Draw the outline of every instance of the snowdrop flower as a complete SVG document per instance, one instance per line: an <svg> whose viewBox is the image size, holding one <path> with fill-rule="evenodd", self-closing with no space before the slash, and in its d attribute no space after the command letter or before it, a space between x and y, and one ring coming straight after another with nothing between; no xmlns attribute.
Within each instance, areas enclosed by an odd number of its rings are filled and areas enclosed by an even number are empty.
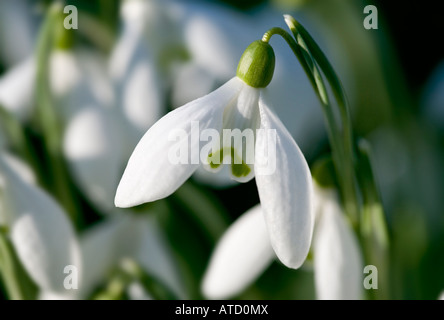
<svg viewBox="0 0 444 320"><path fill-rule="evenodd" d="M186 296L172 257L170 249L161 231L155 216L135 216L128 214L124 215L120 214L112 217L86 230L79 239L84 272L78 286L78 290L67 291L61 294L53 291L44 290L40 292L39 298L43 300L60 300L86 299L92 295L95 289L104 283L112 270L119 266L122 261L129 259L136 262L147 272L163 282L180 298L185 298ZM135 284L127 289L136 297L144 297L142 289Z"/></svg>
<svg viewBox="0 0 444 320"><path fill-rule="evenodd" d="M203 95L207 94L232 77L232 71L236 66L246 44L254 41L258 35L258 30L265 30L282 24L282 13L269 5L262 6L246 12L240 12L225 6L212 3L194 2L190 4L180 4L184 11L183 31L185 44L190 57L189 61L176 68L177 75L173 78L172 99L173 106L180 106ZM267 94L281 120L292 135L305 155L309 156L315 152L319 142L326 138L326 132L324 126L324 120L318 100L301 66L295 62L295 58L285 42L280 40L273 41L273 45L276 55L276 63L274 79L267 88ZM330 54L341 52L343 48L335 50L336 41L327 42L325 35L325 26L318 24L319 20L304 18L311 13L301 9L297 11L299 19L307 25L319 41L322 48L332 59L335 66L343 66L341 74L348 74L349 64L345 63L335 63L343 58L342 54ZM211 174L199 167L194 176L198 181L215 187L228 187L237 183L223 170L217 174ZM298 97L298 108L293 108L295 95Z"/></svg>
<svg viewBox="0 0 444 320"><path fill-rule="evenodd" d="M312 248L314 257L314 272L316 295L318 299L360 299L362 295L362 259L357 240L341 210L334 190L325 190L315 184L314 192L316 221ZM268 239L268 234L261 207L257 205L245 213L233 223L219 241L212 255L202 281L202 291L205 297L212 299L225 299L238 295L257 278L275 260L275 255Z"/></svg>
<svg viewBox="0 0 444 320"><path fill-rule="evenodd" d="M23 170L23 165L12 162L2 154L0 158L0 216L0 221L8 227L10 238L19 258L25 269L33 280L41 289L56 292L61 292L65 290L63 285L66 274L63 273L64 268L69 265L77 266L80 273L81 262L76 235L66 214L52 198L32 183L33 179L28 170Z"/></svg>
<svg viewBox="0 0 444 320"><path fill-rule="evenodd" d="M231 177L241 182L249 181L255 176L261 202L272 246L280 260L288 267L297 268L302 264L308 253L312 236L313 222L311 211L312 197L312 189L310 172L305 159L294 140L264 98L265 87L270 83L274 69L274 54L270 45L261 41L255 41L246 50L239 63L237 75L215 91L169 113L152 126L139 142L130 158L117 190L115 201L116 207L129 207L156 200L169 196L197 170L200 164L192 161L178 162L172 161L171 156L178 149L208 155L206 167L210 170L219 169L221 161L231 157ZM263 134L256 134L243 145L238 143L233 146L224 140L221 147L219 138L213 139L211 147L202 151L205 145L197 136L188 146L188 140L195 131L201 132L206 129L211 129L218 134L224 129L252 130L261 129ZM177 130L185 135L178 142L170 138ZM275 133L275 143L267 137ZM274 165L272 170L267 170L270 163ZM276 153L270 152L271 156L266 153L275 148Z"/></svg>

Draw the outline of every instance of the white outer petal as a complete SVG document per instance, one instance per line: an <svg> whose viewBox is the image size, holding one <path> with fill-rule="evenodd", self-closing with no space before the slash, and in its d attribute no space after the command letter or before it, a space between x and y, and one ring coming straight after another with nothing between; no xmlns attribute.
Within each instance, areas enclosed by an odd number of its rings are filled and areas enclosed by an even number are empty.
<svg viewBox="0 0 444 320"><path fill-rule="evenodd" d="M318 218L314 240L314 265L315 285L317 298L323 300L354 300L362 298L363 290L363 262L357 239L341 210L337 201L331 198L324 198Z"/></svg>
<svg viewBox="0 0 444 320"><path fill-rule="evenodd" d="M255 165L256 175L256 181L263 210L272 245L280 261L289 268L299 268L306 258L311 244L314 220L312 213L312 179L308 165L303 155L295 142L280 120L264 103L260 98L259 105L261 116L261 129L268 130L276 130L276 166L274 172L267 172L266 167L258 165L260 161L259 157L268 147L268 142L264 135L258 135L256 145L256 161ZM275 160L270 157L270 161Z"/></svg>
<svg viewBox="0 0 444 320"><path fill-rule="evenodd" d="M199 129L201 133L203 129L212 128L219 130L222 126L222 114L225 106L229 104L237 95L244 84L235 77L218 89L210 94L192 102L169 113L152 126L142 138L136 147L128 162L128 164L118 187L115 199L115 205L119 207L131 207L146 202L154 201L169 196L197 170L198 164L173 164L169 159L169 151L173 146L177 146L179 142L169 139L169 134L176 130L183 130L187 135L191 135L191 121L199 121ZM188 151L199 152L203 142L194 143L186 141Z"/></svg>
<svg viewBox="0 0 444 320"><path fill-rule="evenodd" d="M79 274L81 274L81 262L78 242L72 226L66 215L57 203L44 192L36 187L29 185L13 172L5 162L0 157L0 169L5 180L5 187L3 191L5 210L8 216L7 222L10 227L12 242L20 260L28 273L41 289L61 293L65 292L63 284L65 276L64 268L69 265L77 266Z"/></svg>
<svg viewBox="0 0 444 320"><path fill-rule="evenodd" d="M70 167L74 174L75 179L87 197L102 209L107 210L113 208L113 201L115 190L118 184L122 161L122 157L119 140L119 135L115 132L116 126L108 110L95 107L85 107L72 118L66 129L64 140L64 151Z"/></svg>
<svg viewBox="0 0 444 320"><path fill-rule="evenodd" d="M261 207L257 205L245 213L236 221L231 225L218 243L212 255L203 279L202 290L205 297L212 299L224 299L232 297L240 293L258 277L271 263L275 257L275 255L270 243L262 212Z"/></svg>

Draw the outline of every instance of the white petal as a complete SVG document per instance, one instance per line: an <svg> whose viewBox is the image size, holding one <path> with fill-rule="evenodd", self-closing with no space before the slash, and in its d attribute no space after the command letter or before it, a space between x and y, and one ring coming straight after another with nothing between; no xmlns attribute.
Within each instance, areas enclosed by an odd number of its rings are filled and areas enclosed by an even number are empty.
<svg viewBox="0 0 444 320"><path fill-rule="evenodd" d="M310 247L313 229L312 202L312 183L310 171L305 159L295 142L282 123L260 98L259 103L261 115L261 128L267 133L276 132L276 152L273 156L274 141L267 138L268 134L261 134L257 136L255 165L256 175L256 181L263 210L272 245L280 261L288 267L297 269L304 262ZM268 154L268 162L264 163L260 156Z"/></svg>
<svg viewBox="0 0 444 320"><path fill-rule="evenodd" d="M64 142L64 151L74 177L79 186L88 198L102 209L107 211L113 207L113 200L116 188L118 184L121 170L121 166L123 162L120 148L119 137L113 119L107 110L95 107L86 107L74 116L68 125L65 133Z"/></svg>
<svg viewBox="0 0 444 320"><path fill-rule="evenodd" d="M146 202L154 201L168 196L187 180L197 168L198 164L192 164L188 156L186 164L180 163L174 164L169 157L169 152L179 145L185 146L189 156L198 155L203 144L198 136L191 137L191 143L186 138L176 142L170 135L180 130L190 139L192 122L198 121L199 132L208 128L220 129L222 125L222 114L224 109L237 95L242 85L241 81L235 77L217 90L206 96L192 102L169 113L151 127L139 142L130 158L117 190L115 201L117 207L130 207Z"/></svg>
<svg viewBox="0 0 444 320"><path fill-rule="evenodd" d="M230 226L217 245L213 253L203 279L202 290L205 297L213 299L224 299L232 297L240 293L258 277L271 263L275 256L270 243L261 208L259 205L249 210Z"/></svg>
<svg viewBox="0 0 444 320"><path fill-rule="evenodd" d="M336 300L353 299L353 300L362 298L363 282L363 262L357 239L341 210L337 202L328 199L323 203L316 229L314 241L314 269L316 293L318 299Z"/></svg>
<svg viewBox="0 0 444 320"><path fill-rule="evenodd" d="M33 100L36 71L36 66L33 58L29 58L8 71L0 80L0 105L23 121L26 120L30 116Z"/></svg>
<svg viewBox="0 0 444 320"><path fill-rule="evenodd" d="M231 178L239 182L245 183L251 180L254 176L255 142L256 129L260 126L260 117L258 103L261 90L245 84L240 93L235 103L225 109L223 123L223 147L229 150L230 148L234 149L235 155L231 159ZM238 168L245 168L250 169L248 173L243 172L242 175L233 174L236 164ZM238 135L238 137L233 139L232 137ZM242 160L241 165L239 160Z"/></svg>
<svg viewBox="0 0 444 320"><path fill-rule="evenodd" d="M28 273L41 289L57 292L65 292L63 279L67 276L64 272L64 268L69 265L75 266L78 272L81 272L81 264L79 248L73 228L65 213L56 202L41 190L24 182L19 176L14 173L4 161L0 158L0 170L3 174L5 181L5 186L3 190L3 199L7 216L7 222L10 227L11 239L20 260Z"/></svg>

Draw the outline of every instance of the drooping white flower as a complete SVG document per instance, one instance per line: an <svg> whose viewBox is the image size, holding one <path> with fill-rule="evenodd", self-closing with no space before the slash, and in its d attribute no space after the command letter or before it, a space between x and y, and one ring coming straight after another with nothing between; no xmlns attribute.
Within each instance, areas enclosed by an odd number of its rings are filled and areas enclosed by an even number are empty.
<svg viewBox="0 0 444 320"><path fill-rule="evenodd" d="M314 258L314 274L316 294L318 299L362 299L362 280L363 264L358 242L340 207L336 193L332 190L324 190L317 186L314 189L314 212L316 216L312 251ZM257 205L245 213L230 226L218 243L211 257L202 282L202 291L205 297L213 299L222 299L231 298L239 294L244 290L271 264L275 257L269 241L266 226L261 207Z"/></svg>
<svg viewBox="0 0 444 320"><path fill-rule="evenodd" d="M244 183L255 177L272 245L280 260L289 267L298 268L305 260L310 245L313 227L311 208L311 175L306 161L294 140L264 98L264 89L271 80L274 68L274 53L269 45L261 41L255 41L246 51L239 65L238 75L210 94L187 104L169 113L150 128L140 141L130 158L116 193L115 204L119 207L129 207L163 198L169 196L195 172L200 165L187 157L186 161L176 163L171 160L171 154L178 149L199 155L207 143L191 137L195 132L210 129L217 133L223 133L223 129L252 130L255 134L260 128L264 134L256 134L244 144L240 142L231 145L231 141L211 141L213 148L206 150L209 162L205 166L210 170L219 167L225 158L231 158L231 178ZM179 141L171 139L171 135L178 131L184 134ZM275 133L276 141L270 142L268 133ZM262 74L255 74L259 69ZM271 169L266 164L274 165ZM270 152L274 147L276 152Z"/></svg>
<svg viewBox="0 0 444 320"><path fill-rule="evenodd" d="M32 185L26 176L17 174L14 170L18 166L11 166L10 160L5 160L2 154L0 158L0 204L2 208L0 214L4 215L0 220L8 227L12 243L22 264L34 282L42 289L57 292L64 292L64 279L67 275L63 273L65 266L74 265L81 273L81 261L78 242L72 226L66 214L52 198L36 186Z"/></svg>
<svg viewBox="0 0 444 320"><path fill-rule="evenodd" d="M259 31L282 25L282 14L271 5L265 5L243 12L216 3L194 2L190 4L183 2L179 4L185 13L182 24L185 44L189 54L190 60L176 68L177 76L173 78L172 97L173 106L177 107L210 92L232 77L232 70L236 67L238 60L242 53L245 45L257 38ZM323 117L319 102L302 68L296 61L292 52L283 39L272 40L276 55L276 65L274 78L267 89L267 94L275 109L276 113L297 142L304 154L309 156L315 152L320 143L326 136ZM320 42L321 47L333 58L333 63L341 59L343 55L337 54L333 56L329 53L340 51L332 48L335 42L331 41L326 46L324 32L326 28L320 20L310 19L303 19L308 13L301 8L297 13L300 19L313 30ZM227 187L238 184L223 171L211 174L199 167L194 176L198 181L215 187ZM294 97L298 97L296 108ZM343 68L347 74L346 63Z"/></svg>

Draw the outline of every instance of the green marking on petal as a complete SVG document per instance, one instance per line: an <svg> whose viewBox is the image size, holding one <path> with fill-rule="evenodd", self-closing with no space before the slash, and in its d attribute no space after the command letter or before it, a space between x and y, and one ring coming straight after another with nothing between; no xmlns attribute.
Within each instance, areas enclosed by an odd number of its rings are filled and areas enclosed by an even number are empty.
<svg viewBox="0 0 444 320"><path fill-rule="evenodd" d="M239 178L242 177L246 177L251 172L251 168L246 164L243 161L242 164L232 164L231 170L233 175Z"/></svg>
<svg viewBox="0 0 444 320"><path fill-rule="evenodd" d="M223 162L224 157L230 154L231 160L231 168L232 174L238 178L248 176L249 173L250 175L251 169L248 164L247 164L237 156L235 149L232 147L230 148L226 147L219 150L214 153L210 153L208 156L208 163L212 169L217 169ZM216 158L217 162L213 162Z"/></svg>

